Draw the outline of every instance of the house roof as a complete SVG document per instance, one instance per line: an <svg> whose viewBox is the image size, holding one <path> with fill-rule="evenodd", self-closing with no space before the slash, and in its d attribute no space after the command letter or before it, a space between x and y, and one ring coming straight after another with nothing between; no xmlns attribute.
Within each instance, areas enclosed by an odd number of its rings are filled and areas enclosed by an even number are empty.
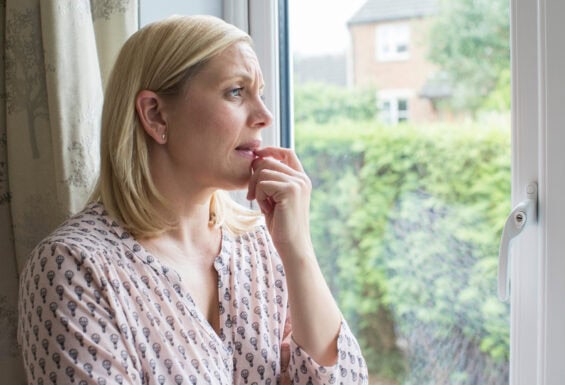
<svg viewBox="0 0 565 385"><path fill-rule="evenodd" d="M440 84L426 83L419 92L419 96L428 99L442 99L452 97L453 93L452 87L448 84Z"/></svg>
<svg viewBox="0 0 565 385"><path fill-rule="evenodd" d="M437 13L437 0L367 0L361 7L352 17L348 22L348 25L370 23L390 20L405 19L430 15Z"/></svg>
<svg viewBox="0 0 565 385"><path fill-rule="evenodd" d="M449 80L447 74L443 72L439 72L433 74L429 76L419 93L419 96L424 98L431 99L442 99L451 97L453 94L453 89L452 84Z"/></svg>

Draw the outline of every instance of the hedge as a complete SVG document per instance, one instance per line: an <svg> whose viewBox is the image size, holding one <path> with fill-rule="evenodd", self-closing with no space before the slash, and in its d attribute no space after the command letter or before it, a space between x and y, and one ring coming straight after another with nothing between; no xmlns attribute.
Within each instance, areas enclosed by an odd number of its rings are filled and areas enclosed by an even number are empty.
<svg viewBox="0 0 565 385"><path fill-rule="evenodd" d="M508 382L509 329L509 308L496 298L496 277L498 245L503 224L510 207L510 137L507 125L452 124L380 126L372 120L361 122L342 120L324 124L305 121L296 123L296 150L313 183L311 214L313 238L321 266L346 318L356 332L373 376L406 385L443 384L462 384L500 385Z"/></svg>

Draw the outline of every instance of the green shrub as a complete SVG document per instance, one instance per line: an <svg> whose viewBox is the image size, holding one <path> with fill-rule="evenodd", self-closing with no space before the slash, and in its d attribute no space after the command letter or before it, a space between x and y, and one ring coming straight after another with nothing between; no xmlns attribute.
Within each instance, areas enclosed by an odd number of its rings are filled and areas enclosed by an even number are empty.
<svg viewBox="0 0 565 385"><path fill-rule="evenodd" d="M296 126L296 149L314 185L311 212L313 236L321 266L344 314L360 339L371 373L407 384L468 384L475 383L499 385L507 382L509 345L508 307L496 299L496 275L498 244L503 222L510 208L510 145L508 127L451 124L420 126L402 125L384 128L373 121L354 121L340 120L330 124L299 122Z"/></svg>
<svg viewBox="0 0 565 385"><path fill-rule="evenodd" d="M375 118L377 113L376 94L376 90L372 88L352 89L320 83L308 83L301 85L295 85L294 90L294 116L295 122L305 122L309 121L317 123L327 123L342 119L361 120L365 120Z"/></svg>

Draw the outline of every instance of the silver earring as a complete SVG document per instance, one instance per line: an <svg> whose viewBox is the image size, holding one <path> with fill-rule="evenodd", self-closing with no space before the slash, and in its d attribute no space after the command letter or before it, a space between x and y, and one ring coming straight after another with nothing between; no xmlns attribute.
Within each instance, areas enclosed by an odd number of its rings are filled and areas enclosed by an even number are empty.
<svg viewBox="0 0 565 385"><path fill-rule="evenodd" d="M161 137L163 141L166 140L166 132L164 132L161 136Z"/></svg>

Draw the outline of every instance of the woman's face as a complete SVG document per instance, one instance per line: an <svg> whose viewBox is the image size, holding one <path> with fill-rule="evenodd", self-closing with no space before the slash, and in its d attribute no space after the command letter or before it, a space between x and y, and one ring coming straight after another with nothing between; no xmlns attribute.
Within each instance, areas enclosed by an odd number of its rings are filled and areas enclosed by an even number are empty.
<svg viewBox="0 0 565 385"><path fill-rule="evenodd" d="M181 183L185 180L194 188L194 183L203 188L237 189L245 187L250 176L250 168L254 155L253 150L259 148L261 143L261 130L272 123L272 116L262 101L263 79L257 57L249 44L243 42L234 44L212 59L194 76L190 79L185 92L169 106L167 117L167 149L174 177Z"/></svg>

